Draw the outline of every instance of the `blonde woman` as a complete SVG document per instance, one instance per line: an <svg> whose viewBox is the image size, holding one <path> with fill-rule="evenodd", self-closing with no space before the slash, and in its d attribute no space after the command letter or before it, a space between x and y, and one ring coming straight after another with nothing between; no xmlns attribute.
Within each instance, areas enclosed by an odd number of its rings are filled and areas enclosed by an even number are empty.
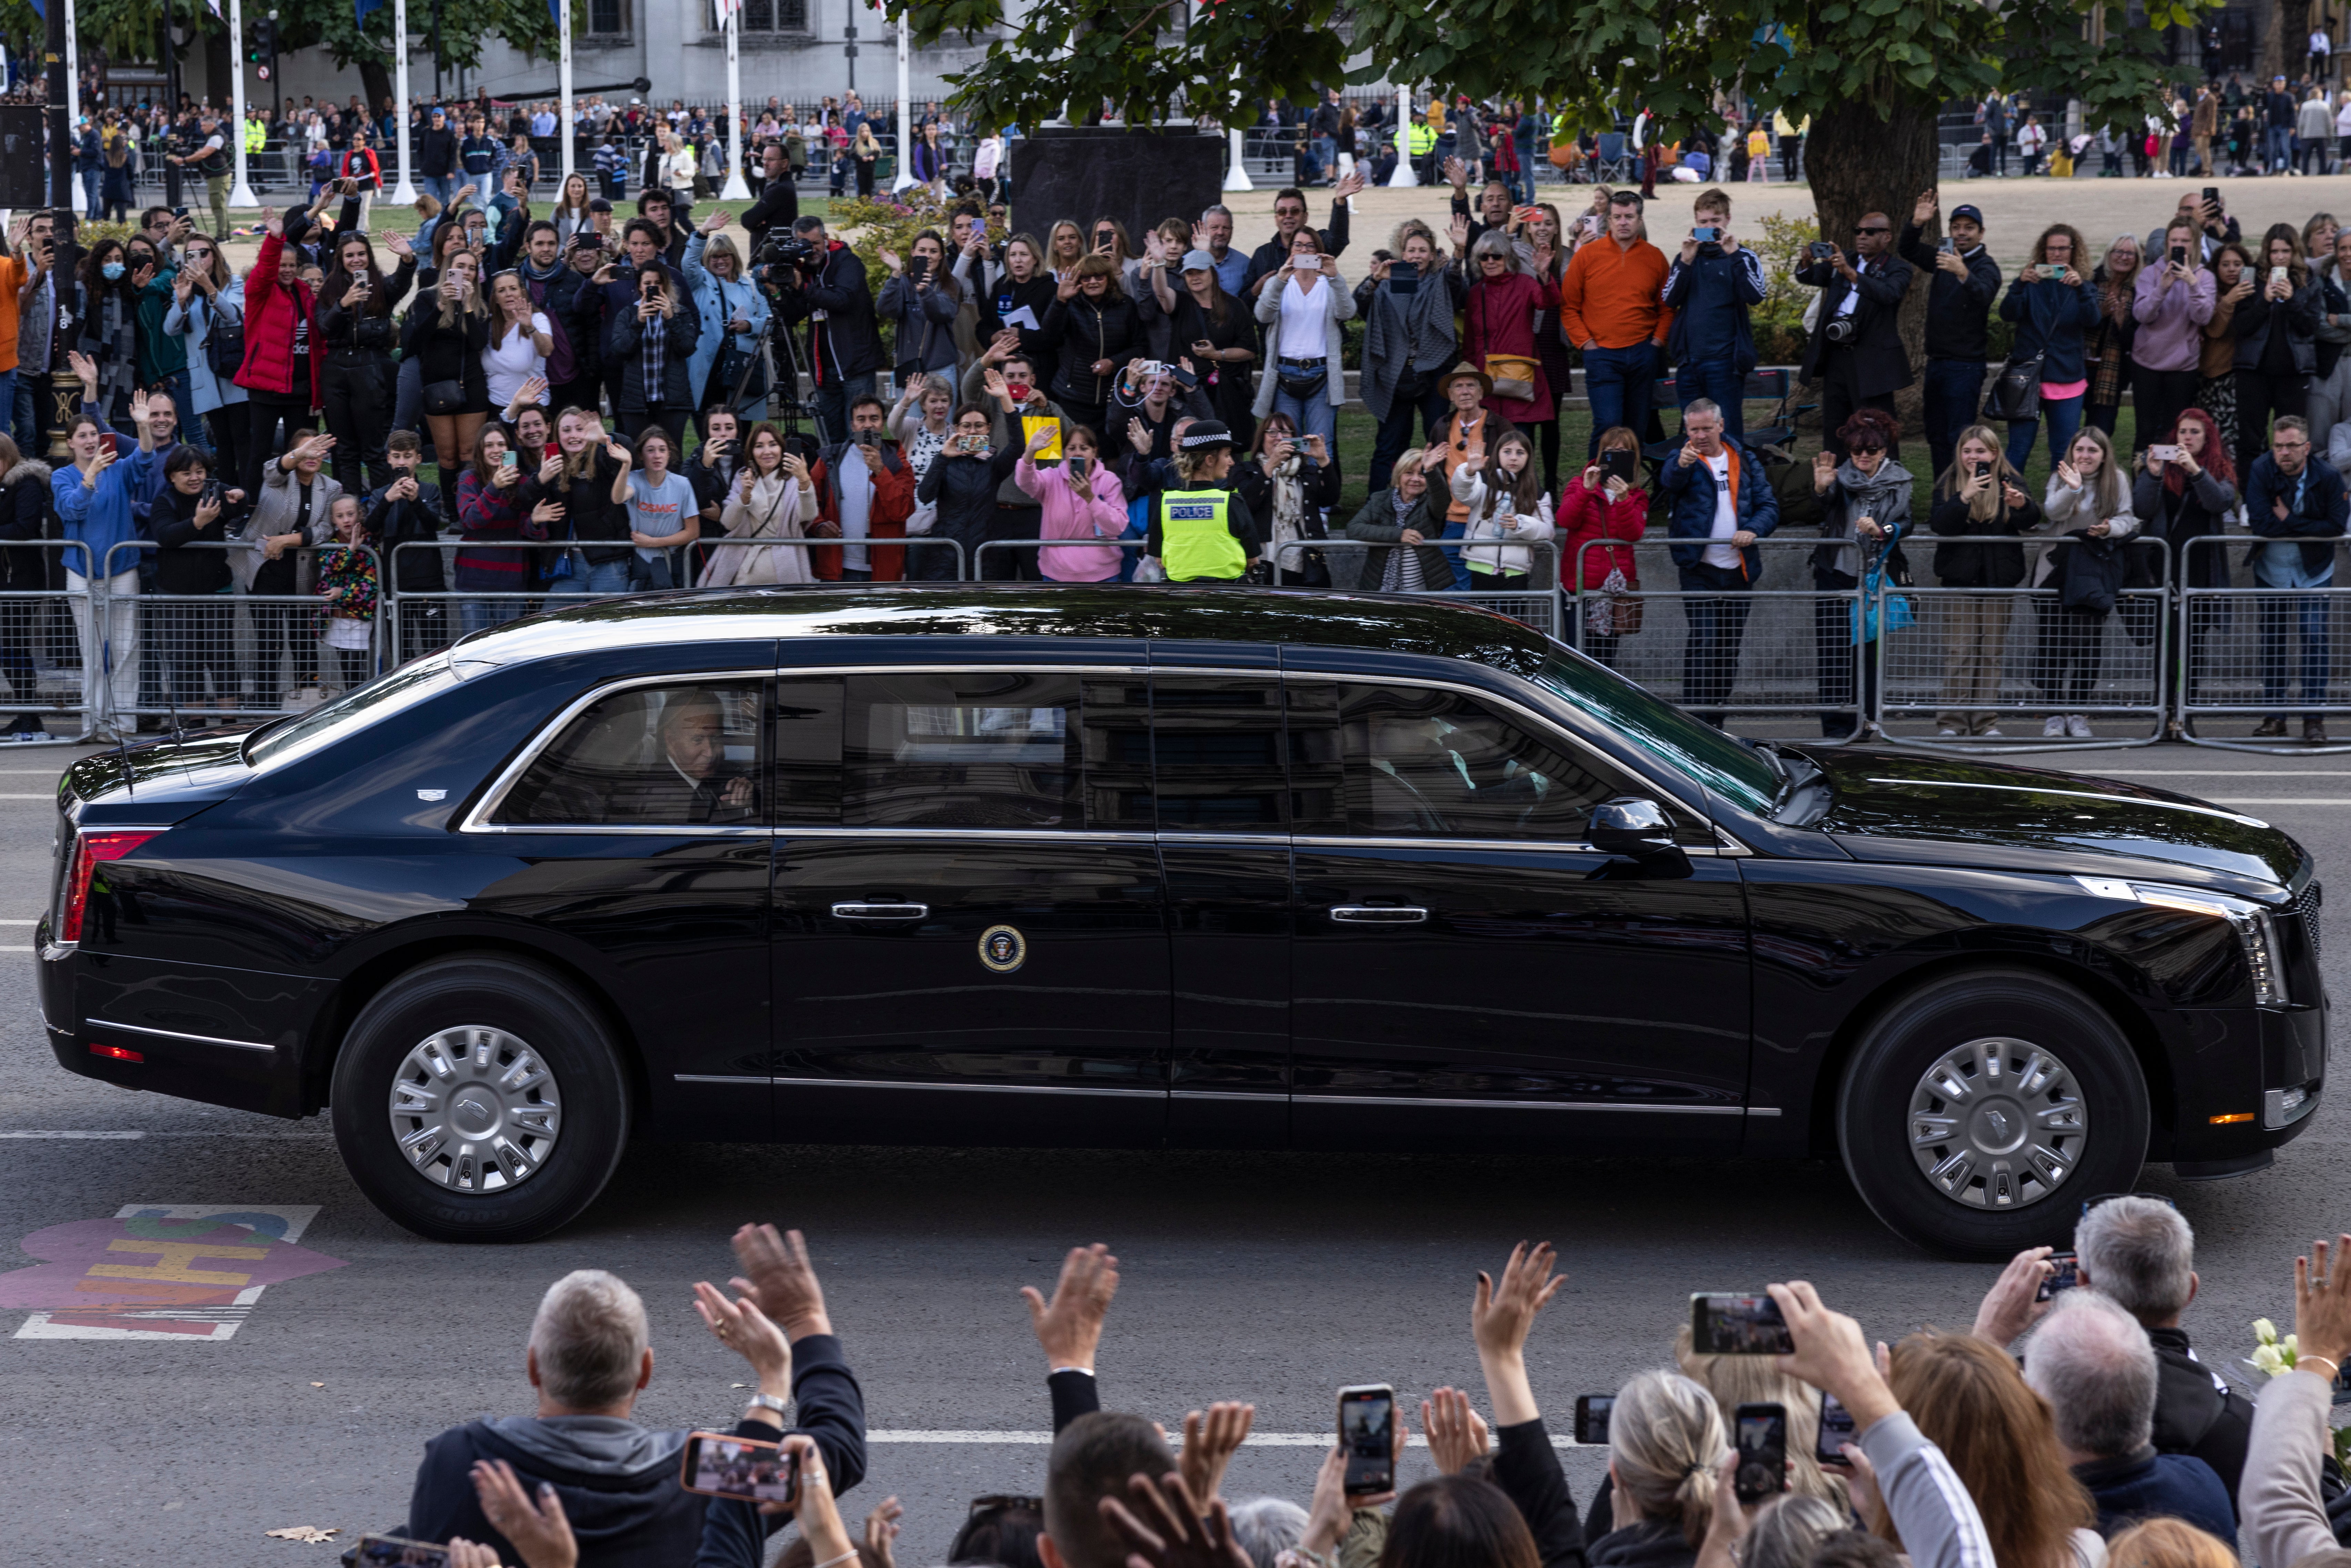
<svg viewBox="0 0 2351 1568"><path fill-rule="evenodd" d="M871 121L861 122L850 149L850 156L854 172L857 194L863 199L872 199L875 193L876 171L883 150L872 131Z"/></svg>
<svg viewBox="0 0 2351 1568"><path fill-rule="evenodd" d="M1703 1385L1680 1373L1655 1370L1637 1375L1619 1390L1611 1415L1608 1471L1613 1488L1611 1509L1614 1528L1604 1540L1616 1542L1608 1558L1616 1563L1684 1562L1704 1545L1713 1513L1719 1466L1728 1451L1725 1425L1713 1395Z"/></svg>
<svg viewBox="0 0 2351 1568"><path fill-rule="evenodd" d="M2006 642L2015 599L2004 592L1941 595L1945 653L1944 707L1937 716L1939 735L1946 737L2001 736L1991 706L2000 699ZM2040 530L2044 521L2042 508L2029 495L2026 479L2006 462L2001 437L1989 425L1978 423L1960 432L1953 465L1938 480L1929 514L1929 528L1938 537L2018 536ZM1934 565L1942 588L2011 590L2024 581L2025 547L2010 542L1938 545Z"/></svg>

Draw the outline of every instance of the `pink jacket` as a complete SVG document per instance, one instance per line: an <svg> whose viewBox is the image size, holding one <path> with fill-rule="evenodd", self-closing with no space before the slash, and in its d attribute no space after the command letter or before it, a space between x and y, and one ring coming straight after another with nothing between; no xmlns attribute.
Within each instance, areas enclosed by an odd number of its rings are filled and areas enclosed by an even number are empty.
<svg viewBox="0 0 2351 1568"><path fill-rule="evenodd" d="M1063 469L1041 473L1025 453L1017 463L1014 477L1020 489L1039 501L1043 511L1040 538L1050 539L1072 538L1115 539L1124 532L1129 521L1121 482L1097 459L1091 466L1091 500L1081 500L1069 483ZM1095 547L1081 549L1047 549L1040 551L1042 576L1060 581L1104 581L1117 577L1123 551L1115 548Z"/></svg>

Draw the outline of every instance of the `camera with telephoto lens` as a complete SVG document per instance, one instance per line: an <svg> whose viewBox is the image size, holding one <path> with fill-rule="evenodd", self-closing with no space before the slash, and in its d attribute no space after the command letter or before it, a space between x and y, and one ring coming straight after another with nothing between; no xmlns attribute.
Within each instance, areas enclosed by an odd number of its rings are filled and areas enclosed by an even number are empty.
<svg viewBox="0 0 2351 1568"><path fill-rule="evenodd" d="M1855 324L1851 318L1842 317L1831 319L1823 329L1823 335L1827 341L1834 344L1843 344L1850 342L1855 335Z"/></svg>
<svg viewBox="0 0 2351 1568"><path fill-rule="evenodd" d="M817 245L797 234L789 225L768 228L760 239L752 257L752 265L807 269L814 267L821 259L821 250Z"/></svg>

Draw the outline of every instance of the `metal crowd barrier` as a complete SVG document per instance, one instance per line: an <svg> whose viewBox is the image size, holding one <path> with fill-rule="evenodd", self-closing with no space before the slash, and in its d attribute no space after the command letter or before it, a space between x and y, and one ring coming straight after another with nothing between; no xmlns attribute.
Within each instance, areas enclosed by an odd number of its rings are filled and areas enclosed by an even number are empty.
<svg viewBox="0 0 2351 1568"><path fill-rule="evenodd" d="M2056 586L2001 588L1880 585L1887 607L1876 619L1885 630L1876 644L1878 723L1925 714L1957 725L1959 736L1885 736L1891 743L1970 753L2131 748L2162 740L2169 711L2171 654L2170 551L2158 542L2123 542L2126 561L2151 570L2159 580L2154 586L2121 589L2115 610L2103 617L2065 611ZM2022 546L2030 580L2056 540L2044 536L1911 536L1905 544ZM2040 720L2075 714L2088 720L2144 719L2147 734L2064 737L2039 735ZM1971 716L1988 715L2019 727L1996 737L1968 734ZM1889 606L1896 599L1907 605L1907 616Z"/></svg>
<svg viewBox="0 0 2351 1568"><path fill-rule="evenodd" d="M322 698L372 680L381 670L386 606L381 557L372 547L329 544L300 549L297 553L298 589L337 550L360 554L378 584L376 612L349 643L332 625L318 591L268 596L246 591L242 580L215 594L177 595L149 591L146 580L131 595L104 592L110 719L165 716L184 723L193 717L273 717L310 689ZM160 553L152 540L131 540L112 547L105 559L109 581L141 568L141 557ZM233 568L260 559L259 546L233 541L190 543L171 552L226 554Z"/></svg>
<svg viewBox="0 0 2351 1568"><path fill-rule="evenodd" d="M83 642L93 623L102 631L103 622L89 622L90 595L68 591L68 573L88 583L93 557L87 544L72 540L36 540L0 545L0 560L6 560L8 587L0 591L0 683L5 683L5 697L0 700L0 715L65 715L76 719L82 733L94 733L82 655ZM60 744L74 737L56 736Z"/></svg>
<svg viewBox="0 0 2351 1568"><path fill-rule="evenodd" d="M1587 540L1578 549L1573 579L1572 645L1653 693L1724 726L1762 719L1817 718L1825 743L1863 738L1875 712L1865 685L1873 674L1856 631L1864 591L1812 588L1809 565L1794 552L1819 549L1817 538L1755 540L1764 565L1758 580L1744 589L1685 587L1670 549L1702 540ZM1635 587L1624 599L1640 607L1637 632L1604 631L1618 601L1601 589L1584 589L1591 551L1620 549L1635 551Z"/></svg>
<svg viewBox="0 0 2351 1568"><path fill-rule="evenodd" d="M2178 611L2177 711L2186 740L2217 749L2293 755L2329 754L2351 750L2351 736L2339 744L2304 744L2294 736L2238 739L2197 734L2196 719L2223 716L2281 716L2292 727L2301 717L2351 718L2351 674L2335 650L2351 646L2346 611L2351 587L2284 588L2234 587L2226 552L2228 546L2246 547L2245 563L2251 569L2266 545L2296 549L2302 541L2246 535L2207 535L2181 542L2182 566ZM2232 586L2197 586L2201 575L2219 575ZM2220 550L2220 570L2214 574L2206 551ZM2317 539L2334 552L2339 538Z"/></svg>
<svg viewBox="0 0 2351 1568"><path fill-rule="evenodd" d="M649 591L646 588L626 585L601 592L558 589L534 570L525 577L537 585L506 592L458 590L393 591L387 598L393 611L379 620L390 629L388 669L435 650L464 635L581 601ZM455 581L456 555L464 552L519 551L555 557L583 548L579 541L444 539L434 541L407 541L394 547L392 582L399 581L402 560L429 551L441 554L442 581ZM670 553L687 558L691 570L682 589L697 591L731 591L735 584L704 590L697 585L707 559L720 549L755 550L836 549L860 542L833 538L771 538L738 540L705 536L694 544L677 547ZM868 549L950 550L956 578L962 578L966 557L959 542L949 538L920 537L863 540ZM611 548L612 541L589 541L590 548Z"/></svg>

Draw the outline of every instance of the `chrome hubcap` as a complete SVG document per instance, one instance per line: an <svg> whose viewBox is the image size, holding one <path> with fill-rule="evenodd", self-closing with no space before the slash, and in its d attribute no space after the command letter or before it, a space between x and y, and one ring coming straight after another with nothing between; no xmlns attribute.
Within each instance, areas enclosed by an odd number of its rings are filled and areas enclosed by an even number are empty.
<svg viewBox="0 0 2351 1568"><path fill-rule="evenodd" d="M2082 1159L2088 1131L2087 1114L2072 1071L2052 1051L2006 1036L1971 1040L1948 1052L1923 1073L1911 1097L1907 1135L1917 1166L1932 1185L1954 1201L1982 1209L2016 1209L2048 1198L2072 1174Z"/></svg>
<svg viewBox="0 0 2351 1568"><path fill-rule="evenodd" d="M394 1074L388 1105L392 1132L401 1150L419 1174L453 1191L486 1195L517 1187L547 1163L559 1136L561 1112L557 1083L543 1060L519 1039L494 1027L465 1026L441 1030L413 1047Z"/></svg>

